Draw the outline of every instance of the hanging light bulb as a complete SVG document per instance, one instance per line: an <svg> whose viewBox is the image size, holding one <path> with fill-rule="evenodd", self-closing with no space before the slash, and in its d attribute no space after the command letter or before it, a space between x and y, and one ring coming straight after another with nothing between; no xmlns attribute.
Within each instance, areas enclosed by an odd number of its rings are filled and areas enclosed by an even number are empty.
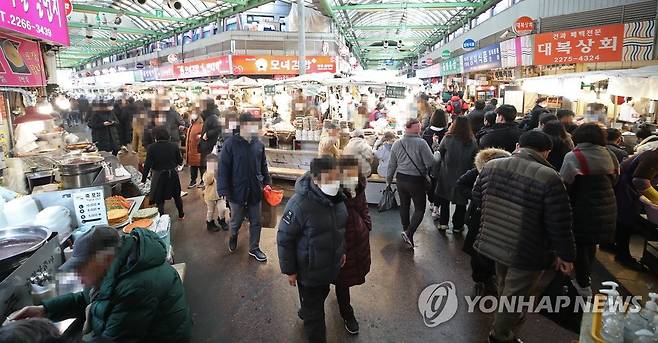
<svg viewBox="0 0 658 343"><path fill-rule="evenodd" d="M118 31L117 33L117 28L112 28L112 30L110 34L110 38L111 42L116 43L117 39Z"/></svg>
<svg viewBox="0 0 658 343"><path fill-rule="evenodd" d="M114 20L114 24L116 25L120 25L122 22L122 18L121 18L123 14L122 12L119 12L116 16Z"/></svg>
<svg viewBox="0 0 658 343"><path fill-rule="evenodd" d="M88 42L89 41L93 38L93 30L91 25L89 25L85 30L85 38Z"/></svg>
<svg viewBox="0 0 658 343"><path fill-rule="evenodd" d="M86 14L85 14L83 18L83 21L81 21L85 24L88 24L88 18Z"/></svg>
<svg viewBox="0 0 658 343"><path fill-rule="evenodd" d="M104 25L108 25L107 17L106 16L104 12L102 15L102 24Z"/></svg>
<svg viewBox="0 0 658 343"><path fill-rule="evenodd" d="M388 48L389 44L389 43L387 40L383 42L383 48L386 49Z"/></svg>
<svg viewBox="0 0 658 343"><path fill-rule="evenodd" d="M167 6L176 10L180 10L182 7L182 5L180 1L174 0L166 0Z"/></svg>

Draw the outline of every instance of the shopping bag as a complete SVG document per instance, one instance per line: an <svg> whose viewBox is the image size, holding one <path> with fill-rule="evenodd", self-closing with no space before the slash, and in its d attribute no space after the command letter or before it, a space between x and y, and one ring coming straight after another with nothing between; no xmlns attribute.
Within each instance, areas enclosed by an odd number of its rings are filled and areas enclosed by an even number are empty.
<svg viewBox="0 0 658 343"><path fill-rule="evenodd" d="M579 295L571 281L571 277L560 272L556 272L554 277L542 295L550 298L550 304L557 304L557 297L569 297L569 305L561 308L557 311L550 312L546 310L541 310L540 314L562 327L575 333L579 333L580 329L580 325L582 318L582 307L576 305L576 299Z"/></svg>
<svg viewBox="0 0 658 343"><path fill-rule="evenodd" d="M381 212L397 208L398 206L395 196L396 190L392 189L391 185L387 185L387 187L383 190L381 199L378 204L378 211Z"/></svg>
<svg viewBox="0 0 658 343"><path fill-rule="evenodd" d="M283 198L284 193L283 190L275 190L268 186L269 187L265 187L263 191L263 195L266 201L270 206L274 207L278 206L281 202Z"/></svg>

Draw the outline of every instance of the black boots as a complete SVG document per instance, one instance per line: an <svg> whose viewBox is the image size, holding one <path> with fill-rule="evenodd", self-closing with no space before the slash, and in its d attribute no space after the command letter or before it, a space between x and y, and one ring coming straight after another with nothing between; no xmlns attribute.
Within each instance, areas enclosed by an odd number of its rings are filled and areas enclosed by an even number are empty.
<svg viewBox="0 0 658 343"><path fill-rule="evenodd" d="M224 218L218 218L217 221L218 230L220 229L224 231L228 231L228 222L227 224Z"/></svg>
<svg viewBox="0 0 658 343"><path fill-rule="evenodd" d="M220 228L216 226L214 222L212 221L207 221L207 230L212 232L216 232L220 230Z"/></svg>

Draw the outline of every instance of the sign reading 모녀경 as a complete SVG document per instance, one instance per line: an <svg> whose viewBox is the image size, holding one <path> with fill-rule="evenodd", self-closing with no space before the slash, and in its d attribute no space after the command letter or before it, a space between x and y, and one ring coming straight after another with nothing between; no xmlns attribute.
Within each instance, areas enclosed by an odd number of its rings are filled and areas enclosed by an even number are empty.
<svg viewBox="0 0 658 343"><path fill-rule="evenodd" d="M402 99L406 97L406 87L402 86L391 86L387 85L385 89L385 94L387 98Z"/></svg>
<svg viewBox="0 0 658 343"><path fill-rule="evenodd" d="M484 48L464 54L463 57L463 68L464 72L469 72L493 69L501 67L500 45L499 43L495 43Z"/></svg>
<svg viewBox="0 0 658 343"><path fill-rule="evenodd" d="M298 74L299 70L299 61L297 56L276 56L270 55L256 56L234 55L231 56L233 71L233 75L283 75ZM329 56L306 56L306 73L312 73L329 72L336 73L336 61L335 57Z"/></svg>
<svg viewBox="0 0 658 343"><path fill-rule="evenodd" d="M622 57L622 49L624 34L624 24L608 25L575 29L564 31L545 33L538 34L534 36L534 64L538 65L584 63L597 62L606 62L621 61Z"/></svg>
<svg viewBox="0 0 658 343"><path fill-rule="evenodd" d="M0 27L24 34L37 39L41 39L52 43L69 46L70 42L67 22L63 0L44 0L40 1L30 0L2 0L3 5L0 8Z"/></svg>
<svg viewBox="0 0 658 343"><path fill-rule="evenodd" d="M39 43L0 32L0 86L31 87L45 85L46 81Z"/></svg>
<svg viewBox="0 0 658 343"><path fill-rule="evenodd" d="M441 76L449 75L458 74L462 73L462 56L458 56L453 58L448 59L441 62L440 73Z"/></svg>

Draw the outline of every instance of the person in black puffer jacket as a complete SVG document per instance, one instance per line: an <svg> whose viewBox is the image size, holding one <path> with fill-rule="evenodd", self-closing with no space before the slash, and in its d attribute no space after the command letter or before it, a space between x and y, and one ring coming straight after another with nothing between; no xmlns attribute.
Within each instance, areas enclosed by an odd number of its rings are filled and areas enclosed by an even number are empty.
<svg viewBox="0 0 658 343"><path fill-rule="evenodd" d="M310 342L326 342L326 333L324 303L329 292L330 284L335 281L341 268L345 263L345 231L348 215L343 195L340 191L340 173L335 157L325 156L311 160L310 171L298 179L295 185L295 193L286 204L281 221L278 226L277 239L278 252L281 272L286 275L291 286L298 286L301 308L298 314L304 321L304 330Z"/></svg>
<svg viewBox="0 0 658 343"><path fill-rule="evenodd" d="M617 158L606 148L607 138L607 133L602 125L598 123L587 123L580 126L574 131L573 139L576 146L574 150L566 155L560 173L568 189L573 210L573 229L576 241L577 258L574 264L577 284L573 284L582 296L592 295L590 284L591 268L595 258L597 245L609 243L614 240L617 216L617 206L614 190L619 174L619 164Z"/></svg>
<svg viewBox="0 0 658 343"><path fill-rule="evenodd" d="M529 296L531 290L539 279L542 270L553 267L568 275L572 272L575 255L574 237L571 228L572 221L570 205L566 189L559 175L545 159L552 146L550 138L544 133L535 130L524 133L519 140L520 149L509 158L503 158L490 161L483 168L472 191L472 201L482 212L480 229L474 247L477 252L495 261L499 296ZM511 342L516 341L515 331L522 321L525 314L502 309L495 314L493 327L488 342Z"/></svg>
<svg viewBox="0 0 658 343"><path fill-rule="evenodd" d="M474 290L474 296L497 295L495 276L495 265L493 261L475 251L473 245L479 232L481 214L479 208L471 201L468 207L466 217L466 223L468 227L468 231L464 240L463 251L472 256L471 257L472 278L475 283ZM474 161L475 167L468 171L458 179L455 188L455 197L459 197L464 203L471 199L471 195L472 189L480 172L488 161L499 158L503 158L512 156L509 152L500 149L492 148L488 148L477 153Z"/></svg>
<svg viewBox="0 0 658 343"><path fill-rule="evenodd" d="M502 149L512 153L516 149L516 145L522 132L519 128L519 126L515 121L517 111L515 107L511 105L502 105L496 109L497 117L496 122L479 140L480 147L481 149L493 147Z"/></svg>

